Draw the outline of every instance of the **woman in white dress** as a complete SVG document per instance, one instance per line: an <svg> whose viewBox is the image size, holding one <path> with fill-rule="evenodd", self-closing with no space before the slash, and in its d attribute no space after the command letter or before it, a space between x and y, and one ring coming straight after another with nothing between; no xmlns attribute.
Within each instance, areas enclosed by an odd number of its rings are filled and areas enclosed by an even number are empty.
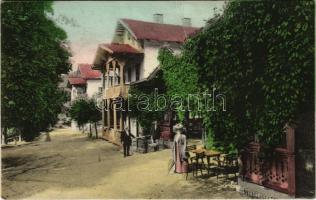
<svg viewBox="0 0 316 200"><path fill-rule="evenodd" d="M185 152L186 148L186 137L183 133L183 127L181 124L177 124L173 127L173 131L176 133L174 137L172 153L173 155L173 159L175 167L175 173L187 173L188 167L187 160Z"/></svg>

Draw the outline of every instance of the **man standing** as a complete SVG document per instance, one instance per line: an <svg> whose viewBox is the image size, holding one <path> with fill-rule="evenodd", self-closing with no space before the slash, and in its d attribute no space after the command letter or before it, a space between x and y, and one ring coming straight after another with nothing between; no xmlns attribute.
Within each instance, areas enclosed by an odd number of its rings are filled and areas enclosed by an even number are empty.
<svg viewBox="0 0 316 200"><path fill-rule="evenodd" d="M132 137L136 137L132 135L127 127L123 130L125 131L122 131L121 136L121 142L123 145L124 157L129 156L130 156L129 151L130 151L130 147L132 142Z"/></svg>

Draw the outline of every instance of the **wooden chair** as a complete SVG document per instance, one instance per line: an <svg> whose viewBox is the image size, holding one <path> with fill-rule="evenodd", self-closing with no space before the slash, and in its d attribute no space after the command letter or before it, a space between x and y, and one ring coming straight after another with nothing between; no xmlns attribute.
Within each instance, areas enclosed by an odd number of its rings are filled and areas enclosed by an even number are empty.
<svg viewBox="0 0 316 200"><path fill-rule="evenodd" d="M227 155L223 155L223 159L224 160L220 161L220 166L218 166L216 170L217 176L217 180L220 173L225 174L226 178L228 178L229 174L234 174L236 179L239 171L238 160L238 156L235 154L225 154Z"/></svg>
<svg viewBox="0 0 316 200"><path fill-rule="evenodd" d="M194 150L196 149L196 145L188 145L186 148L186 156L188 164L188 170L186 174L186 180L187 178L189 173L192 172L192 173L194 177L195 169L195 163L191 161L193 160L195 156L190 155L190 152L188 151Z"/></svg>
<svg viewBox="0 0 316 200"><path fill-rule="evenodd" d="M203 172L202 171L205 166L204 160L205 156L204 152L200 152L202 153L196 153L196 156L190 158L190 161L194 169L193 172L193 177L195 172L196 177L198 175L198 171L200 171L201 175L203 175Z"/></svg>
<svg viewBox="0 0 316 200"><path fill-rule="evenodd" d="M196 145L189 145L186 147L186 151L196 150L194 149L196 149Z"/></svg>
<svg viewBox="0 0 316 200"><path fill-rule="evenodd" d="M218 180L219 165L220 166L218 159L218 157L210 157L207 159L207 163L206 167L208 175L212 174L209 172L214 172L217 177ZM213 163L216 162L218 163L216 164ZM213 161L214 161L215 162L211 162Z"/></svg>
<svg viewBox="0 0 316 200"><path fill-rule="evenodd" d="M239 171L238 160L238 156L235 154L229 154L225 156L224 159L225 172L228 178L229 173L230 174L234 174L236 179L237 177L237 175Z"/></svg>

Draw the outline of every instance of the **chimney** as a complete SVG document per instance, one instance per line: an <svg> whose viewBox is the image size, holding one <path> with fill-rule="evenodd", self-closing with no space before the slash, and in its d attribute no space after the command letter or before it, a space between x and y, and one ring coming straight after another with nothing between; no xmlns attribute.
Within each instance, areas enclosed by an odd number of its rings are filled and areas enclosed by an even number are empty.
<svg viewBox="0 0 316 200"><path fill-rule="evenodd" d="M153 15L154 19L154 22L157 23L161 23L162 25L163 21L163 14L159 14L157 13Z"/></svg>
<svg viewBox="0 0 316 200"><path fill-rule="evenodd" d="M191 24L191 18L182 18L182 25L185 26L189 26L190 28Z"/></svg>

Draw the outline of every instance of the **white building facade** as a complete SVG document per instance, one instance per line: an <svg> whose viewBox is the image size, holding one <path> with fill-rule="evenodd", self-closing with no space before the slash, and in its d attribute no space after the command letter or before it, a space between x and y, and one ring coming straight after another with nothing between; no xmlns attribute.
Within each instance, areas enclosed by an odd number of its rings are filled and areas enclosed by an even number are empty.
<svg viewBox="0 0 316 200"><path fill-rule="evenodd" d="M97 70L93 70L91 65L89 64L78 64L78 66L77 71L70 73L68 80L68 86L71 87L71 103L79 98L90 98L88 99L95 98L100 93L102 93L102 77L100 71ZM79 130L76 122L72 120L71 125L71 126L73 130Z"/></svg>
<svg viewBox="0 0 316 200"><path fill-rule="evenodd" d="M181 45L187 37L197 32L199 28L167 24L140 21L129 19L120 19L117 24L114 37L111 44L100 44L96 53L95 59L93 63L94 67L102 72L102 76L104 80L110 80L110 82L103 82L104 93L103 94L104 104L107 109L103 111L103 118L104 138L116 143L119 143L120 132L127 126L135 137L140 134L141 127L138 126L137 120L129 117L128 112L118 111L116 109L115 99L119 97L126 100L128 95L129 85L134 82L140 81L148 78L159 65L158 56L159 49L166 46L171 49L176 53L180 52ZM110 76L112 73L113 77Z"/></svg>

